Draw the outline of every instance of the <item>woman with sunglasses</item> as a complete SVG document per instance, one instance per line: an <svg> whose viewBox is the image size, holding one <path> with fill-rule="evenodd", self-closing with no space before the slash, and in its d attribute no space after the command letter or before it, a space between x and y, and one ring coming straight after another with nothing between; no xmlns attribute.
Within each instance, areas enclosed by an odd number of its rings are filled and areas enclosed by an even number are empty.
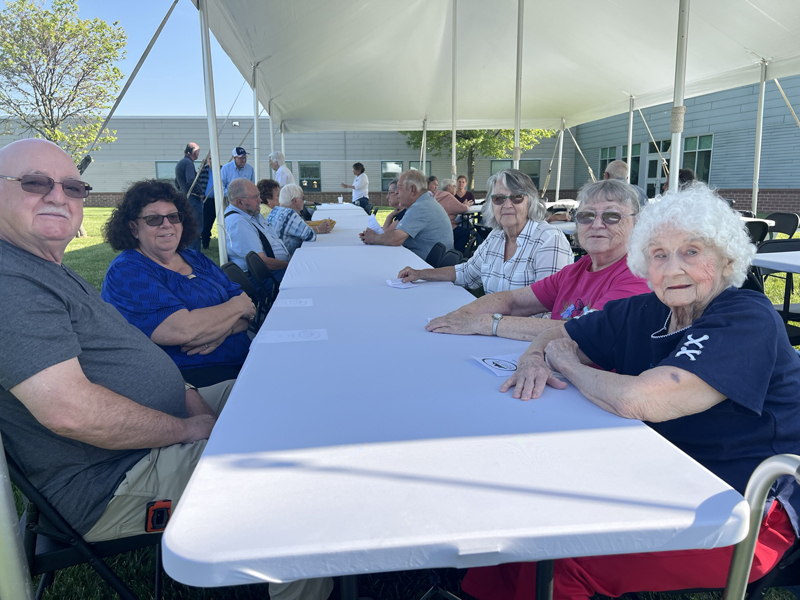
<svg viewBox="0 0 800 600"><path fill-rule="evenodd" d="M407 282L422 279L429 281L449 281L466 288L475 289L482 286L486 294L526 287L557 272L573 261L573 255L568 242L561 232L543 221L545 209L539 199L538 190L529 176L518 170L509 169L491 176L487 183L487 198L483 210L484 225L494 229L468 261L454 266L417 270L407 267L401 270L397 276Z"/></svg>
<svg viewBox="0 0 800 600"><path fill-rule="evenodd" d="M572 319L602 308L610 300L642 294L650 291L646 281L633 275L626 264L627 243L640 209L638 194L634 188L625 182L614 180L605 180L585 185L578 193L577 234L579 243L587 255L553 275L524 287L485 296L455 311L432 320L425 329L438 333L492 335L515 339L530 340L547 329L560 325L561 321ZM550 319L531 319L527 317L550 312Z"/></svg>
<svg viewBox="0 0 800 600"><path fill-rule="evenodd" d="M113 249L122 252L111 262L103 284L101 297L118 309L129 322L141 330L173 359L187 382L200 388L236 377L248 353L250 340L246 332L256 312L252 301L210 260L200 252L186 249L196 235L197 227L188 199L170 184L162 181L149 180L135 183L126 192L104 228L104 237Z"/></svg>

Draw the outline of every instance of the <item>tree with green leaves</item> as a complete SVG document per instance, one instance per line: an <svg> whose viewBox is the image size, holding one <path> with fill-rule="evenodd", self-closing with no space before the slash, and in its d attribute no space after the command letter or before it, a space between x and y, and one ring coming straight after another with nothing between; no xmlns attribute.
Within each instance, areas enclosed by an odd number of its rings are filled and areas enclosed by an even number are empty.
<svg viewBox="0 0 800 600"><path fill-rule="evenodd" d="M78 164L94 139L102 123L102 112L109 110L119 91L119 82L124 76L114 64L125 56L126 34L117 21L110 25L99 19L81 19L77 17L78 7L75 0L53 0L50 9L46 9L41 0L8 0L5 8L0 14L0 117L9 129L22 129L59 144ZM107 130L97 143L111 143L116 139L113 131Z"/></svg>
<svg viewBox="0 0 800 600"><path fill-rule="evenodd" d="M514 144L514 131L510 129L501 130L460 130L456 131L457 159L462 160L466 159L468 167L467 181L469 190L474 190L475 157L480 156L496 158L508 158L512 156ZM449 155L451 151L452 137L451 131L428 131L426 139L427 152L439 157L443 154ZM558 133L554 130L536 129L521 129L520 134L520 147L523 152L538 144L540 139L552 137ZM400 132L406 136L408 146L420 150L422 142L422 131Z"/></svg>

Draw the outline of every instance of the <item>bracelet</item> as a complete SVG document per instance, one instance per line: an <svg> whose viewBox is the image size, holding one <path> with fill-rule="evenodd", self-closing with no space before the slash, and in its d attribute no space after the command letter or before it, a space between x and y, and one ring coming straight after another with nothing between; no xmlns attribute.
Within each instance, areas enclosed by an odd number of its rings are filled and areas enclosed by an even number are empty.
<svg viewBox="0 0 800 600"><path fill-rule="evenodd" d="M185 383L185 391L189 391L190 389L197 390L198 388L192 384L187 382L183 382Z"/></svg>

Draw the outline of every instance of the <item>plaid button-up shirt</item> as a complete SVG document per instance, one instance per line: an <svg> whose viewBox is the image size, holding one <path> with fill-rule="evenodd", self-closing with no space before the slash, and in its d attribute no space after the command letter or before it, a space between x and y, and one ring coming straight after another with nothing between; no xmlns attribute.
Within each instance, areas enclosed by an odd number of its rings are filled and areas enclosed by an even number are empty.
<svg viewBox="0 0 800 600"><path fill-rule="evenodd" d="M562 268L574 261L574 256L567 240L560 230L544 222L529 221L517 237L517 251L508 261L504 260L506 236L501 228L495 229L479 247L473 256L465 263L456 265L456 285L474 289L482 285L486 293L511 290L530 285L557 272Z"/></svg>
<svg viewBox="0 0 800 600"><path fill-rule="evenodd" d="M303 241L316 241L316 233L305 223L300 215L291 208L282 206L275 206L267 217L266 222L274 228L283 242L290 254L294 254L295 250L301 245Z"/></svg>

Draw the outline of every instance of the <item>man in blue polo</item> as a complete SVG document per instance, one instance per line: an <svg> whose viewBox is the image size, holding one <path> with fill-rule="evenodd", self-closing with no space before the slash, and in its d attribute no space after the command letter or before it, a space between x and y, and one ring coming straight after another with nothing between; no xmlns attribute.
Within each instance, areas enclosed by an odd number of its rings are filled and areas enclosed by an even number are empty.
<svg viewBox="0 0 800 600"><path fill-rule="evenodd" d="M255 184L255 177L253 167L247 163L247 153L243 147L235 147L232 152L233 160L222 166L220 171L224 194L228 197L228 187L231 182L236 179L245 179Z"/></svg>

